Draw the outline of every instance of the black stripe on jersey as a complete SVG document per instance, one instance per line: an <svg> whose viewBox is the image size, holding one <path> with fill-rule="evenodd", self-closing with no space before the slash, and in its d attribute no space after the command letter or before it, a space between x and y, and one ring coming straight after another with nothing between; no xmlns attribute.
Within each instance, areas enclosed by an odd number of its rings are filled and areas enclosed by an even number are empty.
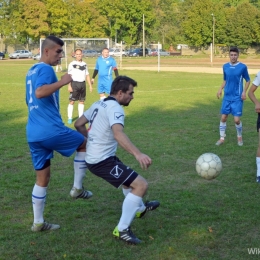
<svg viewBox="0 0 260 260"><path fill-rule="evenodd" d="M73 68L78 69L82 71L86 70L86 65L81 66L76 64L73 64Z"/></svg>

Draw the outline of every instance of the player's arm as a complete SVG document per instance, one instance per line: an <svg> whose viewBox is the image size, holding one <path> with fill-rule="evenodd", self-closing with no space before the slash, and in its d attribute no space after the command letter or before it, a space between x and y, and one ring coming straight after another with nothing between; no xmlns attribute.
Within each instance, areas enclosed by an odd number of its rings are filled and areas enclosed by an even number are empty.
<svg viewBox="0 0 260 260"><path fill-rule="evenodd" d="M54 83L45 85L39 87L35 90L35 94L37 98L43 98L49 96L59 89L65 85L66 85L72 81L72 79L71 75L70 75L66 73L66 74L63 75L60 80Z"/></svg>
<svg viewBox="0 0 260 260"><path fill-rule="evenodd" d="M91 84L95 83L94 82L94 80L97 74L98 74L98 70L96 68L93 73L92 79L91 80Z"/></svg>
<svg viewBox="0 0 260 260"><path fill-rule="evenodd" d="M252 84L248 92L248 96L253 103L255 104L255 111L258 113L260 113L260 103L257 99L254 92L256 91L258 87L253 84Z"/></svg>
<svg viewBox="0 0 260 260"><path fill-rule="evenodd" d="M226 83L225 79L222 84L217 93L217 98L219 99L222 95L222 91L224 88L226 84Z"/></svg>
<svg viewBox="0 0 260 260"><path fill-rule="evenodd" d="M139 149L132 143L128 137L123 131L123 126L120 124L114 124L112 127L112 129L114 136L115 139L122 148L134 156L138 162L139 162L142 169L146 169L151 165L152 161L150 157L145 154L141 153Z"/></svg>
<svg viewBox="0 0 260 260"><path fill-rule="evenodd" d="M241 95L242 100L245 100L246 98L246 94L250 84L250 80L246 82L245 85L244 90L243 88L242 97Z"/></svg>
<svg viewBox="0 0 260 260"><path fill-rule="evenodd" d="M86 76L86 80L89 86L90 92L92 92L92 85L89 74L87 75Z"/></svg>
<svg viewBox="0 0 260 260"><path fill-rule="evenodd" d="M78 132L79 132L86 137L88 137L88 133L86 128L86 124L89 122L87 118L83 115L75 121L74 126Z"/></svg>
<svg viewBox="0 0 260 260"><path fill-rule="evenodd" d="M119 75L118 69L117 68L113 68L115 75L115 77L118 77Z"/></svg>

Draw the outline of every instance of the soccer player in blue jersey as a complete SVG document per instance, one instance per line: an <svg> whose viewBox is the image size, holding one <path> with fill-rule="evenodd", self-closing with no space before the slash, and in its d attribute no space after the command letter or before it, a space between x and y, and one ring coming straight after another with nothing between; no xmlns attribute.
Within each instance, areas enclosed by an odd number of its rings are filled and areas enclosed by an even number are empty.
<svg viewBox="0 0 260 260"><path fill-rule="evenodd" d="M217 146L223 144L226 136L226 122L229 114L233 114L237 135L237 142L239 146L243 146L242 131L242 123L240 119L242 115L243 107L243 102L246 98L246 92L248 88L250 83L250 79L246 65L238 61L239 51L237 47L232 47L229 52L230 62L223 65L223 74L224 80L220 88L217 93L218 100L222 96L222 91L224 88L224 95L222 103L221 112L221 118L219 128L220 135L220 139L216 143ZM243 87L243 80L246 80L245 87Z"/></svg>
<svg viewBox="0 0 260 260"><path fill-rule="evenodd" d="M52 67L57 65L62 56L62 51L63 41L55 36L48 36L43 42L41 48L41 57L40 62L31 67L26 76L26 103L28 107L28 120L26 128L27 139L31 154L33 164L36 174L36 181L32 193L32 199L34 218L33 224L31 228L32 231L37 231L54 230L61 227L56 224L46 223L43 216L47 190L51 174L50 166L54 151L58 152L64 156L70 156L76 151L74 162L74 184L70 194L72 198L82 198L86 199L92 196L92 192L84 190L82 183L86 172L85 155L86 137L80 133L65 126L62 120L59 110L59 89L72 81L71 75L67 74L63 75L59 81Z"/></svg>
<svg viewBox="0 0 260 260"><path fill-rule="evenodd" d="M100 96L100 100L106 98L106 94L110 94L111 86L113 80L112 73L114 71L116 78L119 74L118 73L117 66L116 62L114 58L109 56L109 52L108 48L104 48L102 51L102 55L98 57L98 58L96 62L95 70L94 70L91 82L92 84L94 83L94 79L98 73L98 92Z"/></svg>

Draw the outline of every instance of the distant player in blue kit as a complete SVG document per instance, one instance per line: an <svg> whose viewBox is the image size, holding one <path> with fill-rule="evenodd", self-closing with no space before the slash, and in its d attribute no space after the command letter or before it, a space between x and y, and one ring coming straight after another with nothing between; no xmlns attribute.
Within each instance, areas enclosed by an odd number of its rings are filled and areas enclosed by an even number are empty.
<svg viewBox="0 0 260 260"><path fill-rule="evenodd" d="M218 146L224 143L226 135L226 122L229 114L233 114L236 129L237 133L237 141L239 146L243 146L242 131L242 123L240 119L242 115L243 107L243 102L246 98L246 92L250 84L250 79L246 65L238 61L239 53L238 47L232 47L229 52L230 62L223 65L224 80L217 94L217 98L220 98L222 94L222 90L224 89L224 97L222 102L221 113L221 118L219 127L220 135L220 139L216 143ZM246 80L245 87L243 87L243 80Z"/></svg>
<svg viewBox="0 0 260 260"><path fill-rule="evenodd" d="M65 126L62 120L59 110L59 89L72 81L71 75L67 74L63 75L59 81L52 67L57 65L62 56L64 42L60 39L54 36L48 36L42 43L40 62L31 67L26 76L26 103L28 107L28 120L26 128L27 141L30 149L33 164L36 174L36 181L32 193L32 199L34 218L33 224L30 230L35 231L55 230L61 227L56 224L52 224L45 222L43 215L47 191L51 173L50 168L51 163L50 161L53 156L54 151L58 152L64 156L70 156L76 151L74 162L74 184L70 193L71 197L87 199L92 196L92 192L84 190L82 183L87 169L84 162L86 147L86 138L80 133Z"/></svg>
<svg viewBox="0 0 260 260"><path fill-rule="evenodd" d="M92 85L94 83L94 79L98 73L98 92L100 96L100 100L106 98L106 94L110 94L111 86L113 80L112 73L114 71L116 78L119 74L118 73L117 66L116 62L114 58L109 56L109 52L108 48L104 48L102 51L102 55L97 59L95 69L93 73L92 79L91 81Z"/></svg>

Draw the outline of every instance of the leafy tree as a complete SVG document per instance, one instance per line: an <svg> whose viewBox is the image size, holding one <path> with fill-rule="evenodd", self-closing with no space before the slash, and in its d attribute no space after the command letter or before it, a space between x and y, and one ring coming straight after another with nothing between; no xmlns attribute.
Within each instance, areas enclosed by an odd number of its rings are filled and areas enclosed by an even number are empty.
<svg viewBox="0 0 260 260"><path fill-rule="evenodd" d="M199 47L209 45L212 41L212 14L214 10L213 2L209 0L197 0L193 1L189 0L184 2L180 11L181 24L182 32L190 45L195 47Z"/></svg>
<svg viewBox="0 0 260 260"><path fill-rule="evenodd" d="M143 13L145 18L145 33L148 38L152 31L152 27L155 21L155 16L152 9L151 0L127 0L123 1L119 0L115 0L112 2L109 0L96 0L95 5L100 11L101 15L107 17L108 22L108 26L106 30L107 36L117 38L117 42L123 40L129 44L137 43L142 41L143 19Z"/></svg>
<svg viewBox="0 0 260 260"><path fill-rule="evenodd" d="M155 22L153 33L151 37L151 40L157 42L161 42L164 46L168 48L171 43L175 44L178 42L176 41L182 42L182 40L179 34L179 27L180 29L178 16L179 10L179 6L180 6L182 2L178 0L152 0L154 11L156 18L156 24Z"/></svg>
<svg viewBox="0 0 260 260"><path fill-rule="evenodd" d="M45 0L45 3L48 14L48 18L47 20L49 29L48 34L53 34L60 37L66 36L70 21L69 18L69 13L68 11L69 7L68 2L61 0Z"/></svg>
<svg viewBox="0 0 260 260"><path fill-rule="evenodd" d="M106 18L100 15L99 11L95 8L91 2L87 0L83 1L73 0L69 0L68 3L69 11L68 9L69 24L68 29L65 36L74 37L89 38L102 37L106 37L105 29L108 25Z"/></svg>
<svg viewBox="0 0 260 260"><path fill-rule="evenodd" d="M247 48L251 45L259 41L259 25L257 21L257 17L259 17L259 10L253 6L249 3L244 3L235 8L231 8L226 10L227 17L226 32L226 43L230 46L237 46L241 48Z"/></svg>

